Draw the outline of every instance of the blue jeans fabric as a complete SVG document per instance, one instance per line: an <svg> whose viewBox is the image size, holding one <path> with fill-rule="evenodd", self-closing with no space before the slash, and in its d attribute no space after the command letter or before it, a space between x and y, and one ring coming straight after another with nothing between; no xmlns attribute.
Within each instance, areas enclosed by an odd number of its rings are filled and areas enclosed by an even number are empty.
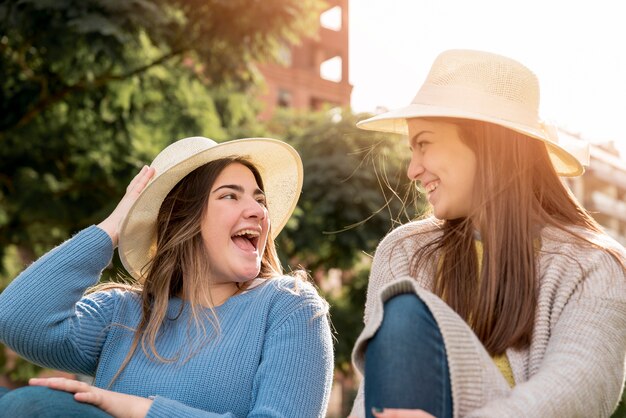
<svg viewBox="0 0 626 418"><path fill-rule="evenodd" d="M93 405L77 402L74 398L72 393L54 390L45 387L31 386L26 386L12 391L5 388L0 388L0 416L5 417L36 418L110 418L112 416Z"/></svg>
<svg viewBox="0 0 626 418"><path fill-rule="evenodd" d="M385 302L383 321L377 332L368 343L365 355L365 373L364 388L366 417L373 418L372 408L382 409L387 408L421 409L439 418L452 417L452 403L449 373L445 347L441 333L428 307L414 293L397 295Z"/></svg>

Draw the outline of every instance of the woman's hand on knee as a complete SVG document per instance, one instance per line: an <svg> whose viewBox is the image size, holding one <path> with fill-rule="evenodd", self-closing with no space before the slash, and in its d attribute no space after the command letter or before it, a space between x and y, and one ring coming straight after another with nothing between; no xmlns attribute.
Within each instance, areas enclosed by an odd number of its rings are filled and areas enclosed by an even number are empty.
<svg viewBox="0 0 626 418"><path fill-rule="evenodd" d="M434 416L422 410L396 409L388 408L377 410L373 407L372 414L377 418L435 418Z"/></svg>
<svg viewBox="0 0 626 418"><path fill-rule="evenodd" d="M44 386L53 389L73 393L76 401L94 405L117 418L144 418L151 406L152 400L144 398L101 389L80 381L63 378L34 378L29 380L29 384L35 386Z"/></svg>

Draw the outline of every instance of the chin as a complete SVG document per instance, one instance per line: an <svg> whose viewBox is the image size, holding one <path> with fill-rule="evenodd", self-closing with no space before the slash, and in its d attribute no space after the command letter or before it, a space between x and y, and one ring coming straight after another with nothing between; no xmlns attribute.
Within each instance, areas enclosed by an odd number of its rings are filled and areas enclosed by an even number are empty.
<svg viewBox="0 0 626 418"><path fill-rule="evenodd" d="M433 216L439 220L444 220L449 219L446 215L445 213L441 213L441 211L433 210Z"/></svg>
<svg viewBox="0 0 626 418"><path fill-rule="evenodd" d="M237 276L236 282L242 283L247 281L252 280L258 277L260 273L260 268L258 269L243 271L242 271L240 275Z"/></svg>

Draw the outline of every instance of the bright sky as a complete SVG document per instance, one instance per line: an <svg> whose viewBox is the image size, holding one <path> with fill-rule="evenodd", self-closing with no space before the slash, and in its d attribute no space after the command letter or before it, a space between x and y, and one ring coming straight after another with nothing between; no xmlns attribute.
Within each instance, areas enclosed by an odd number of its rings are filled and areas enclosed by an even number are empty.
<svg viewBox="0 0 626 418"><path fill-rule="evenodd" d="M626 14L623 10L626 5L619 0L350 0L350 81L353 85L352 108L358 112L374 112L379 105L393 109L409 104L425 78L435 57L443 50L460 48L484 50L508 56L521 62L537 74L541 87L541 114L543 119L580 134L589 142L616 141L625 156L626 144Z"/></svg>

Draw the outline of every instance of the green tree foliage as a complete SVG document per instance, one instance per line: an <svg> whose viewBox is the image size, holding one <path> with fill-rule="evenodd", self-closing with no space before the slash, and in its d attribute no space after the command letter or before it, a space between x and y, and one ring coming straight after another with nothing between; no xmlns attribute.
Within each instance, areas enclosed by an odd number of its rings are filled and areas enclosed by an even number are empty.
<svg viewBox="0 0 626 418"><path fill-rule="evenodd" d="M277 114L268 126L269 131L278 137L286 140L296 148L302 157L305 175L302 193L296 211L278 241L279 251L290 266L300 265L311 272L314 278L326 275L330 269L342 269L343 287L325 293L331 305L331 317L338 336L336 344L336 367L344 371L349 371L351 349L362 327L362 317L371 257L379 241L394 227L416 217L423 209L424 201L417 198L414 188L405 175L409 155L406 143L400 136L356 129L356 121L364 117L346 112L332 112L297 114L286 112Z"/></svg>
<svg viewBox="0 0 626 418"><path fill-rule="evenodd" d="M274 56L278 45L292 42L316 27L315 19L321 3L317 0L266 0L260 3L241 0L156 0L19 0L0 4L0 132L0 261L9 246L18 246L18 254L27 262L83 226L101 219L122 194L123 187L137 169L167 143L184 136L202 134L218 140L227 138L230 131L257 130L255 105L246 96L246 89L254 80L254 63Z"/></svg>
<svg viewBox="0 0 626 418"><path fill-rule="evenodd" d="M293 42L316 27L315 22L321 3L317 0L268 0L251 2L244 0L21 0L0 3L0 26L2 59L0 66L3 75L2 88L6 98L2 101L0 132L28 123L41 112L75 94L95 90L114 81L125 80L167 63L180 63L182 58L192 59L203 76L215 86L231 81L240 85L250 83L255 63L274 57L280 44Z"/></svg>

